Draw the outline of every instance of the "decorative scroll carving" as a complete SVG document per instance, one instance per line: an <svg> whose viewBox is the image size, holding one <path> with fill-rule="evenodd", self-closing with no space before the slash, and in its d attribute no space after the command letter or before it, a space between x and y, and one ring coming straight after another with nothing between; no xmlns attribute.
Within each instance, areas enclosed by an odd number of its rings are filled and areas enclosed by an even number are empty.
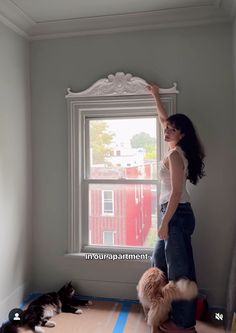
<svg viewBox="0 0 236 333"><path fill-rule="evenodd" d="M126 74L122 72L117 72L115 75L113 74L108 75L108 78L101 79L96 82L89 88L81 92L76 93L71 91L71 88L68 88L66 98L73 97L86 97L107 96L111 96L134 95L145 95L150 94L147 88L148 83L143 79L138 77L134 77L129 73ZM178 93L177 84L173 82L173 87L166 89L160 88L160 94L174 93L174 94Z"/></svg>

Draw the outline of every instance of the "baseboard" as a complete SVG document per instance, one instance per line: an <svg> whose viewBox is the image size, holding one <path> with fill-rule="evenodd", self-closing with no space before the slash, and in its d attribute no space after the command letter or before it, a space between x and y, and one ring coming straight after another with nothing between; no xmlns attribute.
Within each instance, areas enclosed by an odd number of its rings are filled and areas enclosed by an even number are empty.
<svg viewBox="0 0 236 333"><path fill-rule="evenodd" d="M25 283L15 289L11 294L7 296L4 300L0 301L0 321L1 323L7 320L9 312L14 308L16 308L20 307L25 296L28 294L29 290L29 283Z"/></svg>
<svg viewBox="0 0 236 333"><path fill-rule="evenodd" d="M137 299L137 294L136 283L128 283L105 281L101 281L77 280L77 282L74 278L73 283L75 280L75 288L77 283L79 286L78 291L80 294L87 295L92 295L96 297L102 297L120 299L128 299L133 300Z"/></svg>

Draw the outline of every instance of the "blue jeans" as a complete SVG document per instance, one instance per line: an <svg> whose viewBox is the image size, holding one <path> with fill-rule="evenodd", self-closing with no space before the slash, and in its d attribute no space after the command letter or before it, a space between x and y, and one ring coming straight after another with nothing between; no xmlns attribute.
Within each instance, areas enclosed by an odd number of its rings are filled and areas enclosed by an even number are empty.
<svg viewBox="0 0 236 333"><path fill-rule="evenodd" d="M152 255L152 266L157 267L165 273L169 280L177 280L181 278L187 278L191 280L196 281L195 267L191 242L191 236L195 227L195 218L190 203L180 203L177 208L169 224L169 232L167 240L158 240ZM182 327L187 328L196 325L196 309L197 301L195 299L190 301L174 301L172 304L172 310L171 312L172 318L176 325ZM162 205L161 206L161 218L163 218L167 207L167 203Z"/></svg>

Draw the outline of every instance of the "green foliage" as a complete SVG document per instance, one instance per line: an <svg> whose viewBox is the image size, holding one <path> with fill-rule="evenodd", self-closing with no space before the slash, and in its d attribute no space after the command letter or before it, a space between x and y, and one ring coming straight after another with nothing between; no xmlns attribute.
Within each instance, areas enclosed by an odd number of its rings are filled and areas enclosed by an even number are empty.
<svg viewBox="0 0 236 333"><path fill-rule="evenodd" d="M132 137L130 141L131 143L132 148L139 148L141 147L146 149L147 146L150 146L155 145L155 138L151 137L148 133L144 132L140 132Z"/></svg>
<svg viewBox="0 0 236 333"><path fill-rule="evenodd" d="M150 145L146 147L145 161L146 160L156 160L157 156L156 146L152 146Z"/></svg>
<svg viewBox="0 0 236 333"><path fill-rule="evenodd" d="M90 121L90 146L92 149L92 156L93 164L103 164L106 156L111 154L112 150L110 147L109 147L113 140L114 134L109 132L108 127L108 123L107 125L106 121L100 120L92 120L94 121Z"/></svg>
<svg viewBox="0 0 236 333"><path fill-rule="evenodd" d="M156 139L150 136L148 133L144 132L140 132L132 137L130 141L132 148L144 148L146 152L145 157L146 160L155 160L157 156L156 151Z"/></svg>

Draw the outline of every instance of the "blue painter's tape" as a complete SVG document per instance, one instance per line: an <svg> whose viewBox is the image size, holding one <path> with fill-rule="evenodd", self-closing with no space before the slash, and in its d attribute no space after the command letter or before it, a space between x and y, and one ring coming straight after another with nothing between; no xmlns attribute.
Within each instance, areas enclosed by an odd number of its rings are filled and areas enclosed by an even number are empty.
<svg viewBox="0 0 236 333"><path fill-rule="evenodd" d="M116 323L113 333L122 333L124 328L125 327L129 312L131 308L132 304L136 304L140 302L137 300L131 300L112 298L100 297L84 296L77 294L76 295L77 297L83 300L91 300L109 302L113 302L120 303L122 304L122 308L119 316ZM23 310L26 306L27 305L42 295L42 293L34 292L33 291L19 306L19 308ZM9 321L5 321L4 323L8 322Z"/></svg>
<svg viewBox="0 0 236 333"><path fill-rule="evenodd" d="M35 293L31 293L19 306L20 309L24 309L27 304L28 304L37 298L41 295L42 295L41 293L37 293L33 292Z"/></svg>
<svg viewBox="0 0 236 333"><path fill-rule="evenodd" d="M112 333L122 333L124 331L124 327L125 328L129 313L133 303L131 302L124 302L120 314L117 320L116 324Z"/></svg>

